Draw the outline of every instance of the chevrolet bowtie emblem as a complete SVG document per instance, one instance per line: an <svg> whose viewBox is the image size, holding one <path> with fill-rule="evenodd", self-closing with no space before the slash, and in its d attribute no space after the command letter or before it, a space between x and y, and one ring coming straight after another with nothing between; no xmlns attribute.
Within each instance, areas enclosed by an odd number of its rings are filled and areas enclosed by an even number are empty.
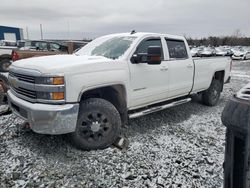
<svg viewBox="0 0 250 188"><path fill-rule="evenodd" d="M11 78L10 81L11 86L15 88L19 87L18 86L18 82L17 84L18 80L15 78Z"/></svg>

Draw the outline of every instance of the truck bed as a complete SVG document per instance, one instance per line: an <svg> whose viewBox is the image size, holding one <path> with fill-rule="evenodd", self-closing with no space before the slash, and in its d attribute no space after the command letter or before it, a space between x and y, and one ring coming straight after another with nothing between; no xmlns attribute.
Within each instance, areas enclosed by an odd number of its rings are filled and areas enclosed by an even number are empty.
<svg viewBox="0 0 250 188"><path fill-rule="evenodd" d="M207 89L210 86L212 78L211 76L213 76L215 72L219 71L223 71L225 72L224 79L224 83L228 80L230 72L230 66L231 58L229 57L196 57L198 58L193 58L193 61L195 66L194 83L192 92L194 93L203 90Z"/></svg>

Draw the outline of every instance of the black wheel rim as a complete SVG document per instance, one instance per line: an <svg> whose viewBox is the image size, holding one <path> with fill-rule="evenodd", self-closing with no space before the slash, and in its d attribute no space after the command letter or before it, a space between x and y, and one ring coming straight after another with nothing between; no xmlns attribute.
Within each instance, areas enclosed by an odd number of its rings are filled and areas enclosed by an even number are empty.
<svg viewBox="0 0 250 188"><path fill-rule="evenodd" d="M110 133L111 129L111 124L109 120L106 116L106 115L100 112L90 112L92 113L88 113L83 116L80 123L79 129L81 137L89 142L97 142L103 139Z"/></svg>
<svg viewBox="0 0 250 188"><path fill-rule="evenodd" d="M211 92L212 92L211 96L212 94L212 99L215 103L218 99L219 95L219 91L215 88L213 88Z"/></svg>

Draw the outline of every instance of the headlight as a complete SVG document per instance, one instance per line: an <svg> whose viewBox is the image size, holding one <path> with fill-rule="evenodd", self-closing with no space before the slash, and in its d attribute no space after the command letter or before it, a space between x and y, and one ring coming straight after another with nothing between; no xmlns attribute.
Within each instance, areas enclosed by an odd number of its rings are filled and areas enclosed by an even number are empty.
<svg viewBox="0 0 250 188"><path fill-rule="evenodd" d="M65 100L65 86L64 77L62 76L53 76L49 77L37 77L35 81L35 84L37 88L37 99L43 100L56 101Z"/></svg>
<svg viewBox="0 0 250 188"><path fill-rule="evenodd" d="M36 84L51 85L63 85L64 83L64 78L63 76L59 76L57 77L40 77L36 78Z"/></svg>

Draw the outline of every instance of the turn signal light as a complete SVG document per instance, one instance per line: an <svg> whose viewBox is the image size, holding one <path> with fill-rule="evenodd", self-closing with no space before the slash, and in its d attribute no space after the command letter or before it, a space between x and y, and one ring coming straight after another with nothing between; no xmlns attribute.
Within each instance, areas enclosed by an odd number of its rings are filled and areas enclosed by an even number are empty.
<svg viewBox="0 0 250 188"><path fill-rule="evenodd" d="M55 100L63 100L64 98L64 92L53 92L52 95L52 99Z"/></svg>
<svg viewBox="0 0 250 188"><path fill-rule="evenodd" d="M54 77L53 80L53 85L63 85L64 83L64 77Z"/></svg>

